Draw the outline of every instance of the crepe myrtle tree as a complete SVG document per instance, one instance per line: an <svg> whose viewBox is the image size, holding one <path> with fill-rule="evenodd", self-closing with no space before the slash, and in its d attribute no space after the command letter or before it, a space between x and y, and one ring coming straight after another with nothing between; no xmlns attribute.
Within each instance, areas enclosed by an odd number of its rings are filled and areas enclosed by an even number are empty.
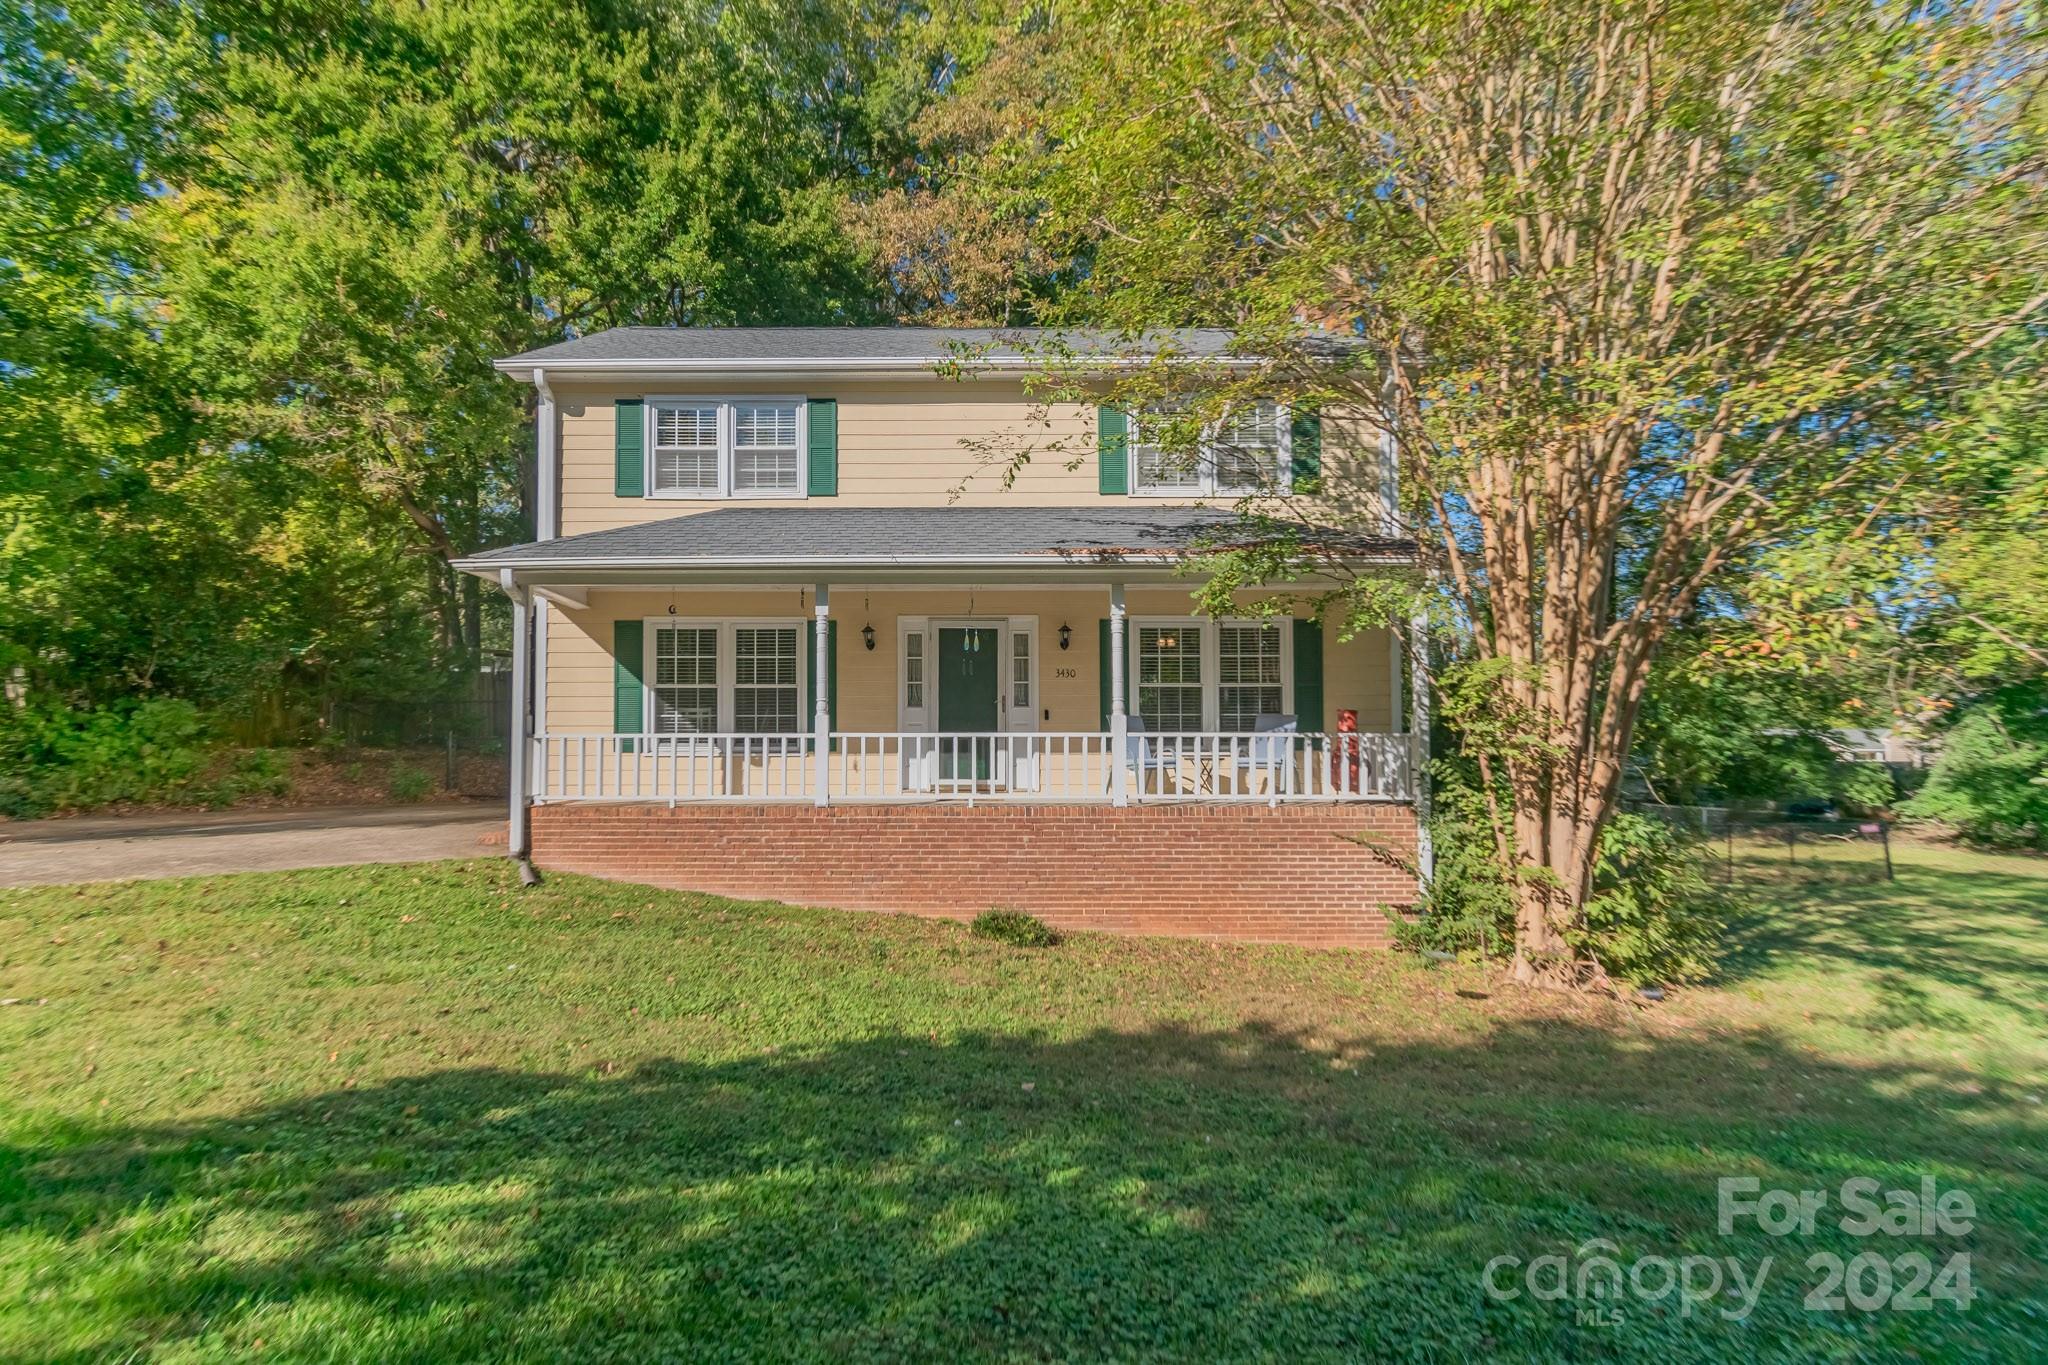
<svg viewBox="0 0 2048 1365"><path fill-rule="evenodd" d="M1600 833L1613 810L1652 664L1668 635L1704 610L1738 599L1749 566L1815 527L1853 529L1896 505L1966 432L1966 396L1990 385L2037 394L2042 374L2048 211L2043 191L2043 33L2030 6L1750 0L1271 0L1226 8L1187 0L1077 0L1052 8L1063 72L1024 136L991 140L960 192L1024 209L1054 258L1085 261L1069 315L1138 332L1161 322L1234 324L1257 370L1228 370L1134 346L1114 398L1157 410L1160 438L1188 451L1232 405L1271 395L1392 433L1398 453L1400 525L1419 542L1446 640L1445 711L1481 770L1499 856L1516 887L1515 976L1530 984L1589 985L1601 974L1582 946ZM1326 459L1318 482L1244 500L1248 522L1212 555L1213 591L1312 564L1333 544L1327 529L1377 530L1377 477ZM1342 592L1360 623L1398 610L1397 595L1361 579Z"/></svg>

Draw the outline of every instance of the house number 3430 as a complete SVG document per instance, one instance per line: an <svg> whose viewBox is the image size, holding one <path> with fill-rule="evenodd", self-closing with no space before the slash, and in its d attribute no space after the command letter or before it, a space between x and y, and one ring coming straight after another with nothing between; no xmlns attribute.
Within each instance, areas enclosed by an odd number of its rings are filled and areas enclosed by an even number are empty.
<svg viewBox="0 0 2048 1365"><path fill-rule="evenodd" d="M1078 670L1070 667L1060 667L1055 669L1055 677L1061 679L1073 679L1078 677Z"/></svg>

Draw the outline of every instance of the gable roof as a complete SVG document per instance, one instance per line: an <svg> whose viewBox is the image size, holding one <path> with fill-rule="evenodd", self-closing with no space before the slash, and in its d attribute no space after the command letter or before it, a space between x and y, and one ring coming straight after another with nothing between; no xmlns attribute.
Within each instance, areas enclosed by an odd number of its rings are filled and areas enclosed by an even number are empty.
<svg viewBox="0 0 2048 1365"><path fill-rule="evenodd" d="M926 568L1100 565L1134 562L1175 565L1215 543L1240 517L1229 509L1194 507L792 507L728 508L493 550L457 561L464 571L489 574L504 568ZM1323 548L1354 558L1411 562L1416 551L1413 541L1333 532Z"/></svg>
<svg viewBox="0 0 2048 1365"><path fill-rule="evenodd" d="M1037 366L1074 359L1155 356L1163 352L1210 360L1228 358L1232 333L1222 329L1163 329L1136 334L1101 329L876 327L620 327L544 346L495 362L500 370L644 367L659 368L842 367L927 369L953 361L980 365Z"/></svg>

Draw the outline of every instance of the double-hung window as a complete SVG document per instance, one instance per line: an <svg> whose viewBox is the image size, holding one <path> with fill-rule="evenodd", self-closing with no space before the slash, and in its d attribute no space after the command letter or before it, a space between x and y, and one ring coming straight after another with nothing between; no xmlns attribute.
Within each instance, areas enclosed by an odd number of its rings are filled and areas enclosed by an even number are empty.
<svg viewBox="0 0 2048 1365"><path fill-rule="evenodd" d="M803 496L803 401L795 398L697 399L652 399L647 402L649 490L651 496L688 498L795 497Z"/></svg>
<svg viewBox="0 0 2048 1365"><path fill-rule="evenodd" d="M718 734L793 735L808 732L805 653L807 635L799 622L656 618L646 623L646 729L656 735Z"/></svg>
<svg viewBox="0 0 2048 1365"><path fill-rule="evenodd" d="M1137 629L1137 712L1150 731L1202 731L1204 691L1202 661L1201 628L1195 624L1181 625L1143 625Z"/></svg>
<svg viewBox="0 0 2048 1365"><path fill-rule="evenodd" d="M1281 629L1275 624L1222 623L1217 627L1218 649L1218 729L1225 732L1253 732L1259 715L1283 713L1283 691Z"/></svg>
<svg viewBox="0 0 2048 1365"><path fill-rule="evenodd" d="M800 691L800 629L793 625L779 626L739 626L734 629L735 666L733 696L734 731L747 734L786 734L803 730Z"/></svg>
<svg viewBox="0 0 2048 1365"><path fill-rule="evenodd" d="M1156 620L1135 622L1130 632L1132 692L1128 706L1150 731L1252 733L1261 715L1285 715L1291 700L1291 668L1288 661L1289 623L1269 621Z"/></svg>
<svg viewBox="0 0 2048 1365"><path fill-rule="evenodd" d="M1134 492L1141 494L1193 496L1246 495L1285 487L1289 436L1284 410L1271 401L1237 405L1222 421L1204 428L1196 450L1172 449L1160 444L1164 416L1137 419L1131 440Z"/></svg>
<svg viewBox="0 0 2048 1365"><path fill-rule="evenodd" d="M719 630L714 626L657 624L653 632L654 672L652 731L658 734L698 734L718 731L718 692Z"/></svg>

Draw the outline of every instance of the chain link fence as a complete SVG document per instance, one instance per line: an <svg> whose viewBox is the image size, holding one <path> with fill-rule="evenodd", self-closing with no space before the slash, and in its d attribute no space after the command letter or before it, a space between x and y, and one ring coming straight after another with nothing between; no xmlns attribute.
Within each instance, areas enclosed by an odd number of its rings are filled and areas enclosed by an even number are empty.
<svg viewBox="0 0 2048 1365"><path fill-rule="evenodd" d="M1808 881L1885 881L1894 879L1891 822L1882 819L1745 811L1722 807L1630 803L1630 810L1665 822L1698 837L1716 879L1727 885L1781 883L1789 879Z"/></svg>

